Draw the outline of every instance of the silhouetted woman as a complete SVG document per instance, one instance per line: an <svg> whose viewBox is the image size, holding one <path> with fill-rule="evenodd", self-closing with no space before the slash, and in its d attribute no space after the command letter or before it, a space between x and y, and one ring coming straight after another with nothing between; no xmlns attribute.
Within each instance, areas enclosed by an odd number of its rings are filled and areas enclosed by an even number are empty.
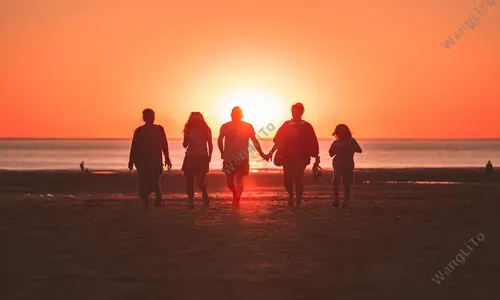
<svg viewBox="0 0 500 300"><path fill-rule="evenodd" d="M344 200L342 204L342 208L347 208L350 199L351 191L351 184L353 183L354 175L354 154L363 152L357 142L352 136L350 129L344 124L338 124L336 127L332 135L336 138L329 150L329 155L334 158L332 162L334 171L333 182L333 191L334 201L333 206L338 207L339 205L339 190L340 182L342 181L344 188Z"/></svg>
<svg viewBox="0 0 500 300"><path fill-rule="evenodd" d="M277 166L283 166L284 180L284 185L289 195L288 206L294 206L294 186L295 184L296 206L300 207L302 202L303 188L303 179L305 170L311 161L311 157L315 157L317 165L320 161L319 154L319 144L314 130L311 124L303 120L302 116L305 110L302 103L296 103L291 107L292 119L286 122L279 128L273 141L275 144L267 157L271 157L273 153L277 150L274 161Z"/></svg>
<svg viewBox="0 0 500 300"><path fill-rule="evenodd" d="M185 175L187 186L186 190L188 198L188 208L194 208L194 182L196 176L198 185L202 193L203 203L208 206L209 202L209 198L206 185L205 178L209 170L209 162L210 164L213 148L211 131L206 123L202 114L198 112L192 112L184 128L184 136L183 147L186 148L186 153L183 164L182 169Z"/></svg>

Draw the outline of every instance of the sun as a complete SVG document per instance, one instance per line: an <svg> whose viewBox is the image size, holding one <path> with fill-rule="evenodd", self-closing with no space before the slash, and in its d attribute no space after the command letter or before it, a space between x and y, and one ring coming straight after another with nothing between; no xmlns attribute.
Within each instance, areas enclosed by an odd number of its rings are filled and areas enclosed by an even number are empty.
<svg viewBox="0 0 500 300"><path fill-rule="evenodd" d="M216 107L218 111L217 113L221 121L226 122L230 120L230 113L233 107L238 106L242 108L244 116L243 120L252 124L257 132L261 128L272 124L276 127L279 127L287 115L289 111L281 100L270 92L268 90L256 88L252 88L250 89L243 89L231 90L224 94Z"/></svg>

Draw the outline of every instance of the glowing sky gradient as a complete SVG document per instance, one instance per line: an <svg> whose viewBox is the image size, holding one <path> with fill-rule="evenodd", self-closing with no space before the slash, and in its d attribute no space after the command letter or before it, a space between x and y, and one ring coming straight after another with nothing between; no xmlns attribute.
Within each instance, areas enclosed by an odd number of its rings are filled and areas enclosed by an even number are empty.
<svg viewBox="0 0 500 300"><path fill-rule="evenodd" d="M169 136L179 136L190 111L202 111L215 133L224 120L219 110L231 110L221 101L230 90L244 91L264 90L278 100L278 107L285 107L270 122L280 124L288 114L289 105L300 100L306 107L305 118L314 125L319 136L327 137L337 123L346 122L358 138L500 138L500 3L496 3L450 50L440 44L456 31L483 1L479 0L436 0L286 1L211 1L203 0L171 1L32 0L0 1L0 97L0 137L67 137L128 138L141 122L141 110L149 106L157 111L158 121L164 125Z"/></svg>

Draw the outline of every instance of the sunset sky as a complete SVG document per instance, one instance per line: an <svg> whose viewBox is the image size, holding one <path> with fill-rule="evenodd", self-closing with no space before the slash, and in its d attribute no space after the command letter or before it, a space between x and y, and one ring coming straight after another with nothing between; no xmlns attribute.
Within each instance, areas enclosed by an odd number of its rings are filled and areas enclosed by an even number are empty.
<svg viewBox="0 0 500 300"><path fill-rule="evenodd" d="M289 116L290 104L302 101L307 109L304 118L312 123L320 137L328 137L336 124L347 123L358 138L500 138L500 1L485 11L473 30L469 30L448 50L440 44L457 30L481 4L481 0L437 0L285 1L264 0L242 1L184 0L180 1L122 0L111 1L101 0L0 0L0 102L0 137L27 137L128 138L141 123L141 111L148 106L156 111L158 123L163 124L169 137L182 136L182 127L191 111L202 111L216 135L221 124L228 120L232 105L240 103L246 111L246 119L258 127L271 123L278 126Z"/></svg>

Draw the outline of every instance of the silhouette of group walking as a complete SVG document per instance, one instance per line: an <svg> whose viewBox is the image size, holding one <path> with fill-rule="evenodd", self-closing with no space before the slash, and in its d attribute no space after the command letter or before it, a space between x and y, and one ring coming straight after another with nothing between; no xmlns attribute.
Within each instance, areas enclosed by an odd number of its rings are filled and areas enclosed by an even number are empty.
<svg viewBox="0 0 500 300"><path fill-rule="evenodd" d="M314 129L310 123L302 119L305 109L303 103L295 103L291 109L292 118L280 126L273 140L274 145L266 155L262 149L253 126L243 120L243 110L237 106L231 110L231 120L221 126L217 142L223 163L222 170L225 174L228 189L232 192L232 206L238 209L244 189L244 177L248 175L250 170L249 154L257 151L261 158L267 161L273 160L275 165L283 168L284 186L288 194L288 206L301 207L304 187L303 180L306 167L311 163L311 157L315 160L313 170L319 173L320 168L319 145ZM144 209L150 208L149 197L151 193L155 194L154 206L160 206L162 198L160 180L165 165L169 171L172 166L169 155L168 141L163 126L155 124L155 112L149 108L142 111L144 124L135 130L131 146L128 168L132 171L135 165L138 181L138 196L142 203ZM201 112L192 112L184 127L183 146L186 150L182 168L186 182L187 204L188 208L194 208L194 186L196 182L201 192L204 205L209 205L210 200L207 188L206 179L213 152L212 133ZM348 208L351 193L350 189L353 182L354 162L354 154L362 151L346 124L339 124L332 134L335 138L329 150L329 154L333 159L333 206ZM342 183L344 190L344 198L341 204L339 201L339 188Z"/></svg>

